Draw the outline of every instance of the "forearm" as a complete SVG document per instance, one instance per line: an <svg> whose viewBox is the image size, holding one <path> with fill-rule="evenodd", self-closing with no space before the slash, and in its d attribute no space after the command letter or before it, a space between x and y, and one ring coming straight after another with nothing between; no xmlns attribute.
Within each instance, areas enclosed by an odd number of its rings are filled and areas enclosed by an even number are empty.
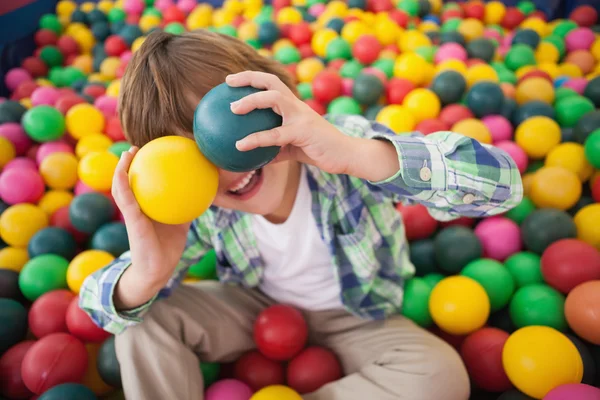
<svg viewBox="0 0 600 400"><path fill-rule="evenodd" d="M352 157L354 161L351 165L348 174L358 178L373 182L383 181L395 175L400 168L398 154L393 144L387 141L372 139L348 137L352 144Z"/></svg>
<svg viewBox="0 0 600 400"><path fill-rule="evenodd" d="M113 303L117 311L129 310L137 308L147 303L151 300L156 297L159 291L166 286L174 270L170 268L170 273L165 275L162 279L158 279L151 281L145 279L143 273L135 265L131 265L123 274L117 282L114 290L113 299Z"/></svg>

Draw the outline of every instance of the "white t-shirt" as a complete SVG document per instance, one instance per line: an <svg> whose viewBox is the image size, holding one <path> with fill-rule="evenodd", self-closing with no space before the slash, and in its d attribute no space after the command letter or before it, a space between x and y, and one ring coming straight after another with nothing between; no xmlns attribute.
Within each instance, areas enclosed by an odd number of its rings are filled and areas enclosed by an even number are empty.
<svg viewBox="0 0 600 400"><path fill-rule="evenodd" d="M260 253L266 265L260 288L266 294L280 303L292 305L305 310L320 310L341 308L341 290L335 274L335 267L330 253L318 230L312 211L312 196L308 185L305 168L303 166L297 195L290 215L284 223L274 224L259 215L253 216L252 224Z"/></svg>

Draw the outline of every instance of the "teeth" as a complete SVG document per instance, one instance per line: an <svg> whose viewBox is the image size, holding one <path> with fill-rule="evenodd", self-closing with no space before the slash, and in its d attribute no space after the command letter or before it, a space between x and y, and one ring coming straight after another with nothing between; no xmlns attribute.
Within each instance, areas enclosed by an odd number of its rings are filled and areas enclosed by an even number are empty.
<svg viewBox="0 0 600 400"><path fill-rule="evenodd" d="M250 181L255 174L256 173L256 169L255 171L252 171L246 175L242 181L234 187L229 190L232 192L236 192L244 188Z"/></svg>

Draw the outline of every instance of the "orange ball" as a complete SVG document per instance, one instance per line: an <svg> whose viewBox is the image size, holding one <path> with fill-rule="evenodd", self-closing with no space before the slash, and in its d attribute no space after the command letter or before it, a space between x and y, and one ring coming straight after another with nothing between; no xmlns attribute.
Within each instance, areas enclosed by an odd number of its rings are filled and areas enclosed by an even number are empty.
<svg viewBox="0 0 600 400"><path fill-rule="evenodd" d="M500 84L500 86L502 90L505 97L513 99L515 98L516 91L515 87L511 84L506 82Z"/></svg>
<svg viewBox="0 0 600 400"><path fill-rule="evenodd" d="M523 104L530 101L537 100L550 104L554 103L555 95L553 86L547 79L540 77L534 77L523 80L516 88L515 98L518 104Z"/></svg>
<svg viewBox="0 0 600 400"><path fill-rule="evenodd" d="M490 132L486 125L478 119L471 118L467 118L460 121L453 125L451 129L454 132L462 134L466 136L474 139L482 143L491 144L492 140Z"/></svg>
<svg viewBox="0 0 600 400"><path fill-rule="evenodd" d="M574 206L580 198L582 191L582 185L577 175L573 172L567 169L559 167L547 166L536 171L532 181L529 195L534 204L540 208L554 208L562 210L566 210Z"/></svg>
<svg viewBox="0 0 600 400"><path fill-rule="evenodd" d="M575 333L582 338L596 345L600 345L600 279L583 283L575 287L568 295L565 302L565 314L568 324Z"/></svg>
<svg viewBox="0 0 600 400"><path fill-rule="evenodd" d="M576 50L569 53L565 59L565 63L566 62L573 64L579 67L583 74L591 73L594 69L596 62L593 55L589 52L585 50Z"/></svg>

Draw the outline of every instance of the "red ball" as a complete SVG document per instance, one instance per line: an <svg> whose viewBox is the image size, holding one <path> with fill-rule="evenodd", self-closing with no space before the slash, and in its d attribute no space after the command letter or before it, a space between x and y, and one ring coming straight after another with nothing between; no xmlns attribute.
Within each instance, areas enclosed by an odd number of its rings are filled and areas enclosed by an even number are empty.
<svg viewBox="0 0 600 400"><path fill-rule="evenodd" d="M46 76L49 70L47 66L41 59L31 56L22 61L21 67L28 71L33 78L37 78Z"/></svg>
<svg viewBox="0 0 600 400"><path fill-rule="evenodd" d="M56 33L50 30L44 29L40 29L42 30L37 31L34 36L34 40L37 46L41 48L48 45L54 45L57 43L58 37Z"/></svg>
<svg viewBox="0 0 600 400"><path fill-rule="evenodd" d="M327 69L329 69L338 72L342 67L347 61L343 59L335 59L337 60L333 60L328 64Z"/></svg>
<svg viewBox="0 0 600 400"><path fill-rule="evenodd" d="M436 230L438 226L438 222L430 215L426 207L420 204L412 205L406 205L398 204L396 208L401 213L405 227L406 235L408 241L425 239L431 236Z"/></svg>
<svg viewBox="0 0 600 400"><path fill-rule="evenodd" d="M291 41L297 46L310 43L312 36L312 31L309 24L303 21L303 22L297 24L291 25L288 32L288 36Z"/></svg>
<svg viewBox="0 0 600 400"><path fill-rule="evenodd" d="M121 78L122 78L126 70L127 64L126 65L125 63L118 66L116 72L116 77L120 79Z"/></svg>
<svg viewBox="0 0 600 400"><path fill-rule="evenodd" d="M23 359L21 370L23 381L29 390L36 394L40 394L57 385L64 383L80 383L86 373L88 362L88 355L84 344L74 337L65 333L54 333L39 340L32 346Z"/></svg>
<svg viewBox="0 0 600 400"><path fill-rule="evenodd" d="M387 12L393 9L394 5L391 0L367 0L367 7L370 12L376 13L383 12Z"/></svg>
<svg viewBox="0 0 600 400"><path fill-rule="evenodd" d="M434 325L434 326L428 329L432 333L439 337L458 351L459 351L463 343L467 336L460 335L456 335L450 334L442 330L438 327Z"/></svg>
<svg viewBox="0 0 600 400"><path fill-rule="evenodd" d="M587 5L583 5L577 7L573 10L569 16L569 18L575 22L580 26L585 27L590 27L597 23L598 18L598 14L595 8L591 6Z"/></svg>
<svg viewBox="0 0 600 400"><path fill-rule="evenodd" d="M181 10L175 5L171 5L165 10L164 10L162 15L163 17L163 22L166 24L173 22L177 22L181 23L185 22L186 17L185 13Z"/></svg>
<svg viewBox="0 0 600 400"><path fill-rule="evenodd" d="M312 57L315 55L311 45L309 44L311 43L305 43L307 44L299 45L298 49L302 58L303 59Z"/></svg>
<svg viewBox="0 0 600 400"><path fill-rule="evenodd" d="M441 221L440 226L443 228L450 226L460 226L471 227L474 225L475 221L474 219L466 217L461 217L459 218L454 220L442 222Z"/></svg>
<svg viewBox="0 0 600 400"><path fill-rule="evenodd" d="M499 329L485 327L469 335L462 344L460 352L471 379L479 388L493 392L502 392L513 387L505 372L502 361L502 353L503 347L509 336L509 334Z"/></svg>
<svg viewBox="0 0 600 400"><path fill-rule="evenodd" d="M114 142L123 141L125 140L125 138L121 125L120 121L118 117L112 117L107 120L105 130L106 135Z"/></svg>
<svg viewBox="0 0 600 400"><path fill-rule="evenodd" d="M525 20L525 15L518 8L512 7L506 8L506 12L501 22L501 24L504 28L512 30L521 24Z"/></svg>
<svg viewBox="0 0 600 400"><path fill-rule="evenodd" d="M402 10L395 9L391 11L390 11L388 15L391 19L397 23L400 27L405 28L407 27L410 20L410 16Z"/></svg>
<svg viewBox="0 0 600 400"><path fill-rule="evenodd" d="M78 304L79 298L75 296L70 302L66 312L66 326L71 334L84 342L101 343L110 336L110 334L96 325L91 319L88 314L81 310Z"/></svg>
<svg viewBox="0 0 600 400"><path fill-rule="evenodd" d="M54 107L61 112L64 116L68 112L70 108L78 104L86 103L86 100L79 96L73 93L69 93L62 96L58 99Z"/></svg>
<svg viewBox="0 0 600 400"><path fill-rule="evenodd" d="M30 340L18 343L7 350L0 358L0 383L0 395L16 400L29 399L33 394L23 383L21 372L21 367L23 359L29 350L36 341Z"/></svg>
<svg viewBox="0 0 600 400"><path fill-rule="evenodd" d="M483 20L485 15L485 7L483 3L477 2L467 2L469 3L464 3L463 8L464 13L466 18L472 18L480 20Z"/></svg>
<svg viewBox="0 0 600 400"><path fill-rule="evenodd" d="M522 77L518 79L517 85L527 79L536 77L540 77L545 79L549 81L548 82L553 84L553 80L549 74L547 72L539 70L533 70L528 72L521 76Z"/></svg>
<svg viewBox="0 0 600 400"><path fill-rule="evenodd" d="M290 361L287 370L287 385L301 394L310 393L317 390L326 384L337 380L342 377L342 368L337 358L331 351L321 347L313 346L307 348Z"/></svg>
<svg viewBox="0 0 600 400"><path fill-rule="evenodd" d="M326 111L326 110L325 106L316 100L312 99L305 100L305 102L308 105L316 112L320 115L325 115Z"/></svg>
<svg viewBox="0 0 600 400"><path fill-rule="evenodd" d="M66 56L74 55L78 55L80 51L79 45L76 40L70 36L64 35L58 39L57 44L58 49Z"/></svg>
<svg viewBox="0 0 600 400"><path fill-rule="evenodd" d="M126 17L126 23L132 25L138 25L139 22L141 18L142 17L138 14L128 14Z"/></svg>
<svg viewBox="0 0 600 400"><path fill-rule="evenodd" d="M417 87L412 82L407 79L394 77L387 82L386 89L386 94L387 100L389 104L401 104L406 96Z"/></svg>
<svg viewBox="0 0 600 400"><path fill-rule="evenodd" d="M16 89L11 96L11 100L20 100L25 98L29 98L31 95L39 86L35 81L25 81L20 83Z"/></svg>
<svg viewBox="0 0 600 400"><path fill-rule="evenodd" d="M128 49L128 46L124 39L117 35L111 35L106 39L104 44L105 50L108 56L119 56Z"/></svg>
<svg viewBox="0 0 600 400"><path fill-rule="evenodd" d="M357 40L354 44L352 48L352 53L355 58L360 62L366 65L370 64L377 60L381 51L381 45L377 38L371 35L364 35Z"/></svg>
<svg viewBox="0 0 600 400"><path fill-rule="evenodd" d="M593 198L595 202L600 202L600 179L596 179L593 186L592 187L592 198Z"/></svg>
<svg viewBox="0 0 600 400"><path fill-rule="evenodd" d="M89 86L85 87L82 93L86 95L88 95L96 99L101 96L105 94L106 90L106 88L102 85L87 85Z"/></svg>
<svg viewBox="0 0 600 400"><path fill-rule="evenodd" d="M446 123L438 119L427 119L422 121L416 126L415 130L422 133L426 135L436 132L449 130L450 128Z"/></svg>
<svg viewBox="0 0 600 400"><path fill-rule="evenodd" d="M82 244L88 239L88 235L79 231L75 229L71 223L69 215L69 206L64 206L55 211L52 215L50 219L50 225L64 229L71 233L77 243Z"/></svg>
<svg viewBox="0 0 600 400"><path fill-rule="evenodd" d="M450 104L443 108L440 113L439 119L444 122L451 127L456 123L462 120L469 118L474 118L474 115L469 108L463 105L459 104Z"/></svg>
<svg viewBox="0 0 600 400"><path fill-rule="evenodd" d="M275 10L279 10L279 9L291 6L291 0L273 0L272 3L272 5Z"/></svg>
<svg viewBox="0 0 600 400"><path fill-rule="evenodd" d="M562 239L550 245L544 252L541 259L541 270L545 281L551 286L561 292L567 294L576 286L587 281L600 279L600 252L592 246L586 243L576 239Z"/></svg>
<svg viewBox="0 0 600 400"><path fill-rule="evenodd" d="M347 24L350 22L354 21L358 21L360 20L357 16L353 15L351 15L344 18L344 23Z"/></svg>
<svg viewBox="0 0 600 400"><path fill-rule="evenodd" d="M466 61L465 65L469 68L475 65L485 64L487 63L483 60L476 58L471 58Z"/></svg>
<svg viewBox="0 0 600 400"><path fill-rule="evenodd" d="M295 63L291 63L293 64L288 64L284 66L290 75L294 80L294 81L298 80L296 79L297 73L296 75L297 68L297 64Z"/></svg>
<svg viewBox="0 0 600 400"><path fill-rule="evenodd" d="M322 103L327 104L342 94L342 79L336 72L329 70L324 70L315 77L312 83L313 95L315 99Z"/></svg>
<svg viewBox="0 0 600 400"><path fill-rule="evenodd" d="M32 305L28 315L29 327L31 331L38 339L53 333L64 332L68 332L65 317L70 303L76 296L68 290L54 290L39 297Z"/></svg>
<svg viewBox="0 0 600 400"><path fill-rule="evenodd" d="M308 330L307 325L300 311L290 306L284 305L274 305L261 312L254 323L254 339L258 348L263 355L274 360L282 361L290 359L300 352L306 343L308 335Z"/></svg>
<svg viewBox="0 0 600 400"><path fill-rule="evenodd" d="M285 384L285 374L283 365L280 362L269 359L257 351L251 351L238 359L234 366L234 378L239 380L250 386L252 390L257 391L267 386L281 384Z"/></svg>
<svg viewBox="0 0 600 400"><path fill-rule="evenodd" d="M537 18L542 20L546 22L548 21L548 18L545 12L541 10L537 10L529 14L528 18Z"/></svg>
<svg viewBox="0 0 600 400"><path fill-rule="evenodd" d="M441 15L441 22L444 23L451 19L458 18L462 19L463 17L463 13L462 9L452 9L444 11Z"/></svg>

